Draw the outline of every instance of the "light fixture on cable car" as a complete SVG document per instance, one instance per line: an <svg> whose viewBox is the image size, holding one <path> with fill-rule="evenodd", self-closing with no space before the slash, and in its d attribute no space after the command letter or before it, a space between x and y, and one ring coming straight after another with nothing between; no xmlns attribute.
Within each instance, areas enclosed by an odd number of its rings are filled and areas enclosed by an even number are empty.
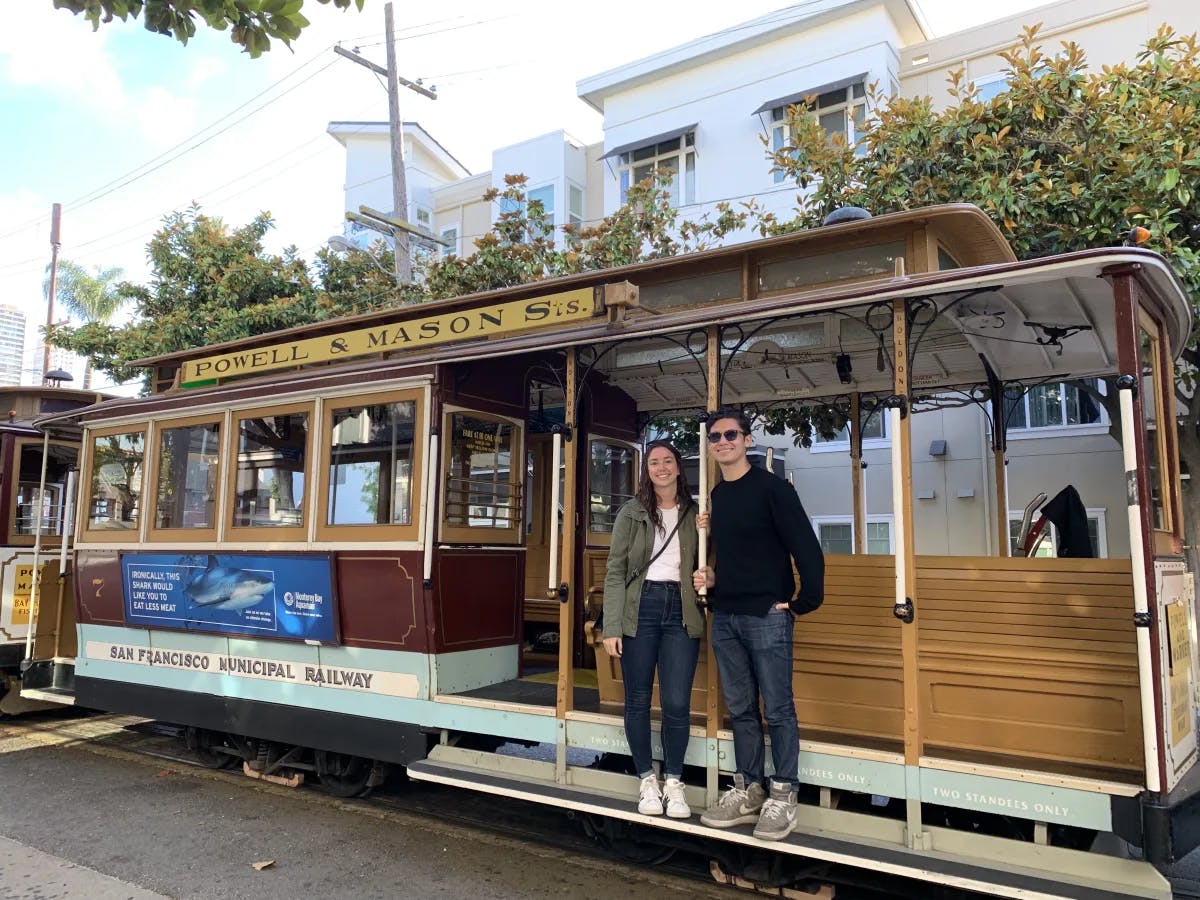
<svg viewBox="0 0 1200 900"><path fill-rule="evenodd" d="M843 384L849 384L853 381L851 359L849 355L845 353L839 353L835 360L835 366L839 380Z"/></svg>

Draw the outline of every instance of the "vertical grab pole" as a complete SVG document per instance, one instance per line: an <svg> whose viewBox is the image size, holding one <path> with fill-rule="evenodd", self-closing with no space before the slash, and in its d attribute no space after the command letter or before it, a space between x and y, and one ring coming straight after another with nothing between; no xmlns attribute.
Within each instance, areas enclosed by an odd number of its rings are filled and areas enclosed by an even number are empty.
<svg viewBox="0 0 1200 900"><path fill-rule="evenodd" d="M435 430L430 434L427 460L425 464L424 525L423 581L428 586L432 578L432 567L435 523L434 514L438 465L438 436Z"/></svg>
<svg viewBox="0 0 1200 900"><path fill-rule="evenodd" d="M552 436L552 462L549 477L551 485L550 509L548 515L548 528L550 536L547 599L557 599L559 584L559 536L558 523L559 507L561 502L559 474L562 460L562 431L555 431Z"/></svg>
<svg viewBox="0 0 1200 900"><path fill-rule="evenodd" d="M48 463L49 432L45 432L43 437L42 462L37 499L35 506L33 523L35 540L33 550L33 555L29 618L25 654L26 661L32 659L33 640L37 623L40 552L41 552L42 510Z"/></svg>
<svg viewBox="0 0 1200 900"><path fill-rule="evenodd" d="M1121 440L1127 490L1127 509L1131 556L1134 573L1133 582L1134 610L1143 742L1146 771L1145 783L1148 789L1156 792L1161 788L1159 764L1158 740L1153 685L1152 651L1150 637L1151 617L1145 577L1140 577L1139 567L1144 567L1146 549L1141 506L1138 491L1136 452L1136 426L1133 403L1137 382L1134 376L1122 375L1117 380L1121 422Z"/></svg>
<svg viewBox="0 0 1200 900"><path fill-rule="evenodd" d="M698 490L699 496L698 513L707 513L709 508L707 433L707 424L702 418L698 425L699 437L699 455ZM708 547L708 534L707 529L698 529L698 565L702 568L707 565ZM707 598L707 587L702 586L698 592L701 597Z"/></svg>
<svg viewBox="0 0 1200 900"><path fill-rule="evenodd" d="M706 804L710 806L717 801L720 761L717 735L722 724L721 717L720 687L715 653L711 637L713 614L706 602L706 623L709 635L702 645L706 668L705 686L706 786ZM721 352L720 333L717 325L706 328L705 353L706 413L713 413L721 407ZM699 458L700 510L710 511L710 479L708 447L708 430L710 423L703 415L699 424ZM698 530L698 561L701 566L709 565L708 536L706 530ZM750 291L748 277L744 271L744 291ZM707 588L700 594L707 599Z"/></svg>
<svg viewBox="0 0 1200 900"><path fill-rule="evenodd" d="M69 469L65 489L64 508L62 513L63 523L59 559L59 570L60 586L66 573L70 537L73 516L74 494L76 483L76 472ZM61 595L61 586L56 612L56 620L54 634L55 644L54 657L61 657L63 605L68 600Z"/></svg>

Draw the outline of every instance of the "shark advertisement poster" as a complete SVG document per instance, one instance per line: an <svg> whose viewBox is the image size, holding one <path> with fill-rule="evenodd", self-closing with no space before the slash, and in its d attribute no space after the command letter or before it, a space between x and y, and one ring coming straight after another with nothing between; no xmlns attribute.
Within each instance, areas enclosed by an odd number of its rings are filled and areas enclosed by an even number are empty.
<svg viewBox="0 0 1200 900"><path fill-rule="evenodd" d="M328 556L148 553L121 554L125 620L131 625L336 644L337 632L330 560Z"/></svg>

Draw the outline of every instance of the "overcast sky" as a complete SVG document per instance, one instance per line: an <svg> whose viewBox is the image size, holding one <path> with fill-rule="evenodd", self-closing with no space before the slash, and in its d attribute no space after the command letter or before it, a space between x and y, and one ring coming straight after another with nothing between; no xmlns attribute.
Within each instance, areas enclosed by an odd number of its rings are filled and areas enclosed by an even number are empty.
<svg viewBox="0 0 1200 900"><path fill-rule="evenodd" d="M265 209L276 218L270 249L292 244L308 259L330 234L341 229L344 148L325 133L330 120L386 120L386 90L374 74L332 53L338 42L383 65L383 2L369 0L361 13L306 2L305 11L313 23L289 51L281 46L252 61L222 33L202 28L187 47L145 31L140 22L102 26L96 34L82 18L52 8L51 0L20 0L0 7L0 118L0 304L17 305L28 313L26 366L41 368L36 332L47 316L41 286L49 256L49 215L52 202L64 204L61 256L88 266L122 266L131 280L146 279L145 246L165 215L194 203L238 226ZM437 101L403 93L401 117L418 121L473 173L489 169L491 150L562 127L586 143L602 139L600 117L574 95L577 80L789 5L775 0L748 0L722 5L679 0L608 0L580 29L569 24L557 0L516 0L505 5L477 0L451 0L438 4L395 4L399 73L438 86ZM1034 0L979 4L950 0L921 0L934 33L946 33L1036 5Z"/></svg>

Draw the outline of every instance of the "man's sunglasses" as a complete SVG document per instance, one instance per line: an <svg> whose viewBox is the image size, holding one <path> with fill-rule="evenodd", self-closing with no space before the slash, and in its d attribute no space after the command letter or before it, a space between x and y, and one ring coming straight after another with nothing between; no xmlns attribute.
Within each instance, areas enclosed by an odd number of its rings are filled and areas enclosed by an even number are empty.
<svg viewBox="0 0 1200 900"><path fill-rule="evenodd" d="M722 438L728 442L732 442L745 433L740 430L733 429L722 431L713 431L708 433L708 440L713 444L720 442Z"/></svg>

